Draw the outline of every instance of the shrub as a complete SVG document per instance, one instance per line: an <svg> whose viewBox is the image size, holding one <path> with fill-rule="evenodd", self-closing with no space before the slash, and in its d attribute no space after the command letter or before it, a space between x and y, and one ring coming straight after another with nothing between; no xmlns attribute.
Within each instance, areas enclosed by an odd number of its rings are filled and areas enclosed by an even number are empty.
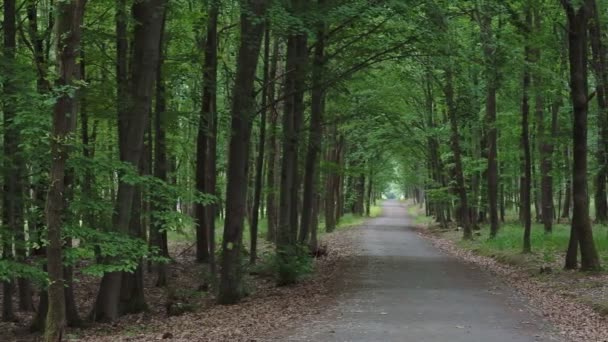
<svg viewBox="0 0 608 342"><path fill-rule="evenodd" d="M297 245L293 246L288 246L278 250L273 259L272 263L277 279L277 284L280 286L284 286L293 284L312 273L313 269L313 259L310 254L308 246L304 245Z"/></svg>

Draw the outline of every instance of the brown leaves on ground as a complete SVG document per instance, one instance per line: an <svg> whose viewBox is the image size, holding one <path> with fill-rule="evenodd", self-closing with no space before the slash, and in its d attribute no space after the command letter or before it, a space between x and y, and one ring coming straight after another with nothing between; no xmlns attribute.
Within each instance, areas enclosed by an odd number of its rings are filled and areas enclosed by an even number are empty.
<svg viewBox="0 0 608 342"><path fill-rule="evenodd" d="M478 255L471 251L458 247L453 241L431 233L427 230L421 229L421 234L431 241L433 245L447 253L457 257L501 277L506 282L527 298L532 309L547 319L557 328L560 335L572 342L603 342L608 341L608 321L591 307L580 300L583 294L579 292L573 292L570 282L579 282L584 278L585 282L593 281L608 284L608 279L606 275L599 276L574 274L570 272L564 276L540 277L534 275L519 267L502 263L493 258Z"/></svg>
<svg viewBox="0 0 608 342"><path fill-rule="evenodd" d="M119 341L154 341L158 340L181 341L259 341L279 331L288 331L310 318L322 314L325 308L334 302L334 284L341 269L340 265L352 255L355 230L338 231L324 236L322 243L327 247L328 255L315 260L315 272L310 278L290 287L276 287L274 279L261 275L251 276L246 279L251 295L238 304L231 306L223 306L215 305L213 297L205 297L198 300L196 311L179 316L169 317L165 314L166 291L153 287L152 281L146 290L146 298L151 309L146 313L122 317L119 321L111 325L96 325L87 329L78 330L70 329L68 339L74 341L114 342ZM197 270L201 267L191 262L194 256L185 254L172 268L173 276L170 280L174 287L185 289L196 289L201 283L202 273ZM153 274L146 277L153 278Z"/></svg>

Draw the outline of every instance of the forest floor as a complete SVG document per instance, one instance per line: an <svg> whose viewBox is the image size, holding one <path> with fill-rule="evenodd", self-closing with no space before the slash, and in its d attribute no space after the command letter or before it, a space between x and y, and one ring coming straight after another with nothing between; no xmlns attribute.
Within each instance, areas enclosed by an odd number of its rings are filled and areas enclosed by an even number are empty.
<svg viewBox="0 0 608 342"><path fill-rule="evenodd" d="M413 205L408 205L408 211L421 235L428 239L435 247L449 254L496 276L518 292L529 304L530 308L553 325L559 335L568 341L585 342L608 342L608 274L604 272L597 274L591 274L563 270L563 262L567 243L568 225L555 225L553 236L545 236L540 226L533 228L533 254L521 254L522 228L516 224L505 224L495 241L488 239L487 227L476 233L473 241L462 241L462 232L454 229L445 230L438 227L428 218L424 216L423 209ZM605 238L599 228L596 238L601 256L605 263L608 255Z"/></svg>
<svg viewBox="0 0 608 342"><path fill-rule="evenodd" d="M317 315L333 303L336 291L335 282L340 278L344 263L352 258L354 242L358 230L349 228L362 223L365 219L346 217L336 232L329 234L321 233L320 242L328 251L328 255L314 260L314 273L292 287L277 287L271 273L268 257L272 254L272 246L261 241L261 260L258 266L249 268L245 278L246 289L249 294L240 304L231 306L219 306L215 304L215 299L207 288L208 273L205 266L193 262L195 254L190 242L179 240L170 244L170 251L175 260L169 266L170 271L169 288L159 288L155 286L155 274L146 272L145 281L148 310L141 314L123 316L114 324L87 324L82 328L68 328L66 341L150 341L159 340L182 341L254 341L263 339L275 332ZM39 341L41 336L29 332L28 327L33 313L18 312L18 322L0 322L0 341ZM94 301L100 279L80 274L78 266L75 273L78 282L75 287L75 294L82 318L86 317ZM187 311L180 316L167 316L167 305L170 301Z"/></svg>
<svg viewBox="0 0 608 342"><path fill-rule="evenodd" d="M444 253L420 235L408 216L405 205L398 201L386 201L382 216L369 221L362 227L356 241L358 254L347 266L341 284L341 289L334 305L322 315L309 322L275 337L273 341L345 341L480 342L484 341L503 342L562 341L563 339L542 316L537 315L523 296L500 278L495 277L481 268Z"/></svg>

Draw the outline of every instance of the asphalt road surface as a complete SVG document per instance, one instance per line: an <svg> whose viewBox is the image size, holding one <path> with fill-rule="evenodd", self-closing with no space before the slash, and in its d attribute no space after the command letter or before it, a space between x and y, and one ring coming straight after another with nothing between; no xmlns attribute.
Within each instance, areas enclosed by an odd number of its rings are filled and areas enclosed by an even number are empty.
<svg viewBox="0 0 608 342"><path fill-rule="evenodd" d="M345 272L340 284L340 293L337 306L316 321L305 324L280 340L285 341L367 341L434 342L513 342L556 341L547 323L531 312L524 300L518 298L514 291L485 272L442 253L418 235L410 225L404 205L397 201L385 201L383 215L368 222L360 234L361 254Z"/></svg>

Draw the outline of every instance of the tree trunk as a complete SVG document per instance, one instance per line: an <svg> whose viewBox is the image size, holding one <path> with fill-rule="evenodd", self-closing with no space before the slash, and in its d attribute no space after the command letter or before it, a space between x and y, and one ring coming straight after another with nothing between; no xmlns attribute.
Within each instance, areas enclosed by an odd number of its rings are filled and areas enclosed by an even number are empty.
<svg viewBox="0 0 608 342"><path fill-rule="evenodd" d="M496 96L498 85L496 56L497 43L493 40L495 39L492 28L492 15L490 12L491 8L484 2L483 14L480 22L481 34L481 38L486 66L486 76L487 80L486 91L486 112L485 123L487 132L486 136L487 144L487 158L488 162L487 175L487 186L489 206L490 226L490 237L494 238L497 234L499 228L498 209L498 173L497 150L496 107Z"/></svg>
<svg viewBox="0 0 608 342"><path fill-rule="evenodd" d="M459 198L459 222L463 229L463 239L472 239L472 233L469 216L469 209L464 176L461 156L460 139L458 125L458 109L455 102L453 83L453 72L450 66L446 71L446 82L444 90L446 100L447 108L451 131L450 144L454 158L454 169L456 184L456 192Z"/></svg>
<svg viewBox="0 0 608 342"><path fill-rule="evenodd" d="M266 182L267 186L267 196L266 201L268 229L267 240L273 242L276 240L276 236L278 220L277 195L277 180L279 161L278 150L278 130L279 109L275 103L276 91L276 81L272 81L269 87L269 101L272 105L270 109L270 130L268 138L267 178ZM279 46L279 40L275 39L273 48L273 52L270 73L270 80L275 80L278 72Z"/></svg>
<svg viewBox="0 0 608 342"><path fill-rule="evenodd" d="M370 170L367 184L367 188L366 201L367 202L366 207L365 215L368 217L371 217L372 196L373 184L373 172L371 171ZM428 204L427 207L429 207Z"/></svg>
<svg viewBox="0 0 608 342"><path fill-rule="evenodd" d="M216 244L215 232L216 228L215 223L221 203L217 189L217 145L218 123L217 98L217 71L218 59L217 55L218 45L217 41L218 37L217 28L220 1L214 0L209 4L211 4L208 22L205 57L207 81L202 83L207 85L208 96L205 106L208 110L208 125L209 129L207 139L207 156L205 160L206 164L205 190L210 195L215 196L216 200L208 205L206 209L207 228L208 234L209 258L209 266L212 274L216 275L216 258L215 256Z"/></svg>
<svg viewBox="0 0 608 342"><path fill-rule="evenodd" d="M62 340L66 323L66 307L64 287L65 283L62 252L63 246L63 240L61 233L63 221L66 166L68 157L69 143L67 139L71 132L75 101L70 95L64 94L58 98L54 106L53 117L51 147L52 163L49 177L50 183L45 209L48 241L47 250L47 264L50 284L48 290L48 310L45 333L45 341L53 342ZM57 13L56 36L61 38L57 41L58 78L55 84L59 87L74 86L74 77L76 73L78 52L81 36L81 28L86 0L72 0L57 4L56 13Z"/></svg>
<svg viewBox="0 0 608 342"><path fill-rule="evenodd" d="M307 242L311 228L310 225L315 218L312 217L314 209L314 199L317 189L318 158L322 145L322 127L324 108L324 100L325 92L323 86L323 80L325 60L325 23L321 21L317 25L317 39L314 48L315 48L312 71L312 78L311 113L308 137L308 148L305 165L304 185L302 202L303 203L299 241L302 245ZM325 0L318 0L317 5L321 7Z"/></svg>
<svg viewBox="0 0 608 342"><path fill-rule="evenodd" d="M266 123L268 95L270 78L269 72L270 66L270 28L267 22L265 29L264 47L263 68L263 78L261 107L262 109L260 120L260 130L258 146L258 153L256 163L255 177L254 194L252 213L252 221L250 229L250 264L256 264L257 256L258 222L259 222L260 208L262 193L263 172L266 136Z"/></svg>
<svg viewBox="0 0 608 342"><path fill-rule="evenodd" d="M334 123L331 127L328 133L329 137L327 145L326 162L329 164L333 164L333 169L330 169L327 173L325 183L325 226L326 232L331 232L335 230L336 226L336 212L337 192L336 190L338 178L336 169L338 157L337 142L337 127Z"/></svg>
<svg viewBox="0 0 608 342"><path fill-rule="evenodd" d="M540 214L537 213L543 224L545 233L551 233L554 213L553 202L553 179L551 175L552 163L553 145L551 141L552 138L548 135L545 126L545 117L544 113L545 103L542 86L542 76L539 71L535 71L533 79L535 95L535 113L537 129L537 140L540 163ZM539 34L542 30L542 23L539 11L536 7L533 12L533 32ZM541 51L537 46L531 52L534 64L540 66L542 61L541 58ZM552 111L552 119L554 114ZM552 120L552 123L556 122Z"/></svg>
<svg viewBox="0 0 608 342"><path fill-rule="evenodd" d="M298 152L300 137L299 131L303 118L303 95L305 84L305 68L307 53L307 38L304 32L295 32L290 35L287 42L286 77L284 91L286 95L283 118L283 155L281 173L279 225L277 235L277 252L282 263L286 262L293 250L297 239L298 227L298 197L299 191ZM297 15L305 6L302 0L292 1L291 11ZM289 284L293 279L287 279L288 275L279 274L279 284Z"/></svg>
<svg viewBox="0 0 608 342"><path fill-rule="evenodd" d="M596 271L600 269L600 263L593 237L593 233L589 216L589 207L587 189L587 125L588 107L587 62L587 35L588 23L594 4L594 0L586 0L579 5L573 5L570 0L562 0L568 19L569 56L570 68L570 84L574 118L573 131L573 204L572 230L577 232L572 235L578 238L581 254L581 270L588 271Z"/></svg>
<svg viewBox="0 0 608 342"><path fill-rule="evenodd" d="M3 12L4 18L3 26L4 34L3 56L5 65L2 69L4 74L2 107L4 124L4 153L7 158L3 171L4 175L2 215L2 223L6 228L2 235L3 244L2 249L2 259L7 260L13 259L13 240L19 228L19 207L22 207L22 199L20 193L20 176L18 172L19 159L18 142L13 143L13 139L19 138L19 130L14 124L16 113L14 106L14 97L17 91L14 78L14 65L16 45L16 4L14 0L6 0L4 4ZM14 279L3 281L3 308L2 321L11 321L15 319L13 304Z"/></svg>
<svg viewBox="0 0 608 342"><path fill-rule="evenodd" d="M29 36L33 46L34 52L34 59L37 71L37 90L39 94L47 94L50 90L50 84L47 78L48 72L47 60L44 47L45 40L42 35L38 33L38 17L37 2L33 0L27 1L27 14L29 26ZM32 208L30 212L31 216L28 220L28 225L32 240L42 245L41 241L45 218L40 213L44 212L44 208L46 201L46 191L48 187L45 180L39 179L32 184ZM39 303L36 314L30 327L30 331L43 332L44 330L48 308L48 292L44 289L40 291ZM32 254L39 258L44 258L46 254L46 248L41 247L33 250ZM54 20L50 20L49 27L51 27ZM47 271L46 265L44 265L42 270Z"/></svg>
<svg viewBox="0 0 608 342"><path fill-rule="evenodd" d="M141 160L144 142L144 135L152 102L153 87L156 77L155 73L158 61L162 24L165 8L166 0L143 0L133 4L132 10L133 18L135 23L132 65L130 91L128 105L128 117L124 117L124 122L119 116L119 125L126 125L126 132L119 141L121 161L130 164L137 170ZM113 321L120 315L119 308L120 290L123 274L119 272L107 272L103 277L92 314L92 318L97 321ZM117 231L124 233L129 231L135 191L135 186L121 180L119 184L115 213L113 219L113 225Z"/></svg>
<svg viewBox="0 0 608 342"><path fill-rule="evenodd" d="M530 40L529 33L526 32L525 60L523 80L522 115L522 134L521 138L523 151L524 169L522 181L521 198L521 210L524 227L523 250L524 253L531 253L531 196L532 168L530 142L529 125L529 114L530 110L529 99L529 94L531 83L531 79L529 66L531 61L532 53L530 46ZM526 22L528 28L532 28L532 14L530 5L527 5L525 10Z"/></svg>
<svg viewBox="0 0 608 342"><path fill-rule="evenodd" d="M163 72L163 68L165 56L164 29L166 18L163 18L163 25L159 47L159 61L156 72L156 96L154 126L154 168L153 173L154 177L164 183L168 183L168 166L166 133L165 128L167 124L166 87ZM163 214L172 210L172 203L157 193L152 193L152 201L151 205L152 221L150 232L150 236L151 244L159 249L161 256L168 258L167 223L163 221ZM167 266L163 263L156 264L157 272L157 279L156 286L162 287L167 285Z"/></svg>
<svg viewBox="0 0 608 342"><path fill-rule="evenodd" d="M567 219L570 218L571 207L572 193L572 187L571 183L572 177L571 178L570 155L568 146L564 146L564 150L563 157L564 155L565 175L565 183L566 189L565 187L564 201L562 213L561 218Z"/></svg>
<svg viewBox="0 0 608 342"><path fill-rule="evenodd" d="M264 31L264 21L260 19L265 15L267 4L266 0L247 0L243 5L241 16L241 38L237 60L237 68L231 107L231 135L229 149L226 200L226 218L222 246L222 269L218 297L218 303L223 304L232 304L238 302L243 295L242 285L241 254L242 242L247 196L248 166L252 119L255 99L253 97L255 75Z"/></svg>
<svg viewBox="0 0 608 342"><path fill-rule="evenodd" d="M595 75L596 83L596 94L598 106L598 125L599 133L597 151L596 156L599 166L595 179L595 204L596 222L603 224L608 223L608 203L606 189L606 184L608 176L608 76L608 72L606 62L606 50L602 40L602 34L600 24L600 14L594 0L591 4L592 17L589 23L589 34L593 57L591 64Z"/></svg>
<svg viewBox="0 0 608 342"><path fill-rule="evenodd" d="M116 29L116 76L118 129L119 141L124 141L128 129L129 85L129 44L128 25L127 0L116 0L116 11L115 15ZM124 159L120 150L121 156L121 160Z"/></svg>

